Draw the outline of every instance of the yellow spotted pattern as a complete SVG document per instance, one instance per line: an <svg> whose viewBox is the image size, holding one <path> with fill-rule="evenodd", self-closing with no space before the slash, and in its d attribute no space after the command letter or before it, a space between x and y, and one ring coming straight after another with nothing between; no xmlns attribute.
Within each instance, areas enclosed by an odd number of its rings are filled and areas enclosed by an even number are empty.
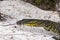
<svg viewBox="0 0 60 40"><path fill-rule="evenodd" d="M44 27L46 30L55 32L56 33L60 34L60 32L58 28L57 27L59 24L55 22L47 20L37 20L29 19L31 20L27 19L24 21L23 19L23 23L22 21L19 22L22 22L21 24L32 27Z"/></svg>

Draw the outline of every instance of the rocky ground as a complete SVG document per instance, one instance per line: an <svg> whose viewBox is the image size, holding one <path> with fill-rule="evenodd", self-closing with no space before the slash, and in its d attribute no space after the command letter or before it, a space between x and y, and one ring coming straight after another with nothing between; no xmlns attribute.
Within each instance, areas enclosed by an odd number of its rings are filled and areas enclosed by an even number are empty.
<svg viewBox="0 0 60 40"><path fill-rule="evenodd" d="M20 25L17 25L16 22L23 19L36 19L49 20L56 22L60 22L60 19L58 14L57 13L57 12L50 11L46 11L38 8L34 6L31 4L24 2L20 0L15 0L17 1L13 0L15 1L9 0L10 1L6 0L8 1L4 0L6 1L0 1L0 13L4 15L0 15L6 19L5 21L3 20L4 21L0 21L0 40L56 40L52 38L53 36L54 35L48 32L43 28L32 28ZM7 16L4 16L5 15ZM37 31L37 29L38 29L38 30Z"/></svg>

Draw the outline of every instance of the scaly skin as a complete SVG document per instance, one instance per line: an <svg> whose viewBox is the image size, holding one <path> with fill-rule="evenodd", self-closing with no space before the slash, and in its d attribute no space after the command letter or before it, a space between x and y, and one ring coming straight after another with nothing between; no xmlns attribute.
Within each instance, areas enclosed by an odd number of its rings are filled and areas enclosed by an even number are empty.
<svg viewBox="0 0 60 40"><path fill-rule="evenodd" d="M58 34L59 36L60 34L60 23L52 22L54 21L45 20L33 19L24 19L22 20L17 22L18 25L24 25L34 27L44 27L46 30L51 31Z"/></svg>

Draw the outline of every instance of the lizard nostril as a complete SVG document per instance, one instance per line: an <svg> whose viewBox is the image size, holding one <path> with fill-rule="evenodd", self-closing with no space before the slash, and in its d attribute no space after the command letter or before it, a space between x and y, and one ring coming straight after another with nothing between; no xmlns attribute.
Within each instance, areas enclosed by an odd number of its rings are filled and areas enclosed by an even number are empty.
<svg viewBox="0 0 60 40"><path fill-rule="evenodd" d="M17 21L17 24L20 25L23 23L21 21Z"/></svg>

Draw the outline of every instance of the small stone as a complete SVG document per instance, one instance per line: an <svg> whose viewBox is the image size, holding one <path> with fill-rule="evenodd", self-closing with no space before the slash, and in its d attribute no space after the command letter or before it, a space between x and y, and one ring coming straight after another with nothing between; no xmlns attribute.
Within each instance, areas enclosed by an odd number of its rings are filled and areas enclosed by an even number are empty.
<svg viewBox="0 0 60 40"><path fill-rule="evenodd" d="M46 37L46 35L43 36Z"/></svg>
<svg viewBox="0 0 60 40"><path fill-rule="evenodd" d="M17 26L14 26L14 28L17 28Z"/></svg>

